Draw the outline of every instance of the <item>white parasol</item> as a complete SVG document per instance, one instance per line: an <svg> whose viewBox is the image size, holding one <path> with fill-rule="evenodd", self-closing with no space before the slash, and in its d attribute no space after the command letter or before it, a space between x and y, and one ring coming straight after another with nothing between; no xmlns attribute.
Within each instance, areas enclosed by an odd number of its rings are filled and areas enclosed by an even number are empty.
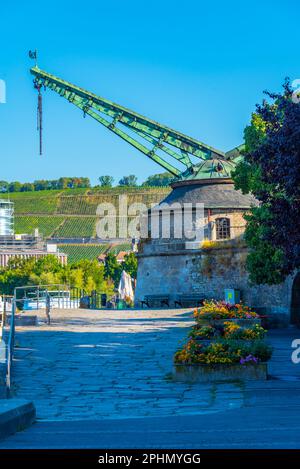
<svg viewBox="0 0 300 469"><path fill-rule="evenodd" d="M119 296L123 301L126 298L130 298L133 302L134 296L134 294L132 286L132 280L130 276L127 272L123 270L121 276L119 286L118 288Z"/></svg>

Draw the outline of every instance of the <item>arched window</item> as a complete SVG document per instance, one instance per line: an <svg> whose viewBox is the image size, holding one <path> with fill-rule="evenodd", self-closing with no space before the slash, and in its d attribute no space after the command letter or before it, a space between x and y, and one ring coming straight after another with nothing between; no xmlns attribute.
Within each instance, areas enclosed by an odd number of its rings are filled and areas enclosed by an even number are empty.
<svg viewBox="0 0 300 469"><path fill-rule="evenodd" d="M216 239L219 240L230 239L231 235L230 234L230 219L228 218L219 218L217 219L216 220Z"/></svg>

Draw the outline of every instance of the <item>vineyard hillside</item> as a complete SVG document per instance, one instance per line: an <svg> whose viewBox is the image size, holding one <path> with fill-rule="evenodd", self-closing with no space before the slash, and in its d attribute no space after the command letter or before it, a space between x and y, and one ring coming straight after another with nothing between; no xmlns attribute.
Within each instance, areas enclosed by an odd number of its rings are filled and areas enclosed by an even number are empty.
<svg viewBox="0 0 300 469"><path fill-rule="evenodd" d="M74 189L31 192L13 193L9 194L9 198L14 203L15 219L15 233L18 234L24 233L33 234L35 229L38 229L40 234L47 238L63 238L67 239L86 238L96 238L96 225L98 218L96 213L98 205L104 203L112 204L116 209L118 216L118 203L120 195L126 195L128 205L135 203L143 203L148 208L160 202L169 192L170 188L126 188L114 187L116 188L88 189Z"/></svg>

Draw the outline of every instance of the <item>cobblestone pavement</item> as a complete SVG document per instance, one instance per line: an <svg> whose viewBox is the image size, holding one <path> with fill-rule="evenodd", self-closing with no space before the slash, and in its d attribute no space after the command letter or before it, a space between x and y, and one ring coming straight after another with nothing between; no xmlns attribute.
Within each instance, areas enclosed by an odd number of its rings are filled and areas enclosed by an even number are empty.
<svg viewBox="0 0 300 469"><path fill-rule="evenodd" d="M296 365L291 362L292 340L300 338L300 330L292 328L269 331L269 340L275 349L269 367L269 380L206 385L200 384L189 385L172 382L170 376L173 354L181 340L185 338L192 321L191 312L182 310L114 311L76 311L53 312L53 324L47 327L41 314L39 327L18 328L14 370L15 392L17 396L33 400L37 408L38 421L35 425L0 442L0 448L193 448L299 448L300 416L300 364Z"/></svg>
<svg viewBox="0 0 300 469"><path fill-rule="evenodd" d="M193 322L191 311L175 310L113 311L61 310L52 312L52 325L46 326L43 312L39 317L39 326L18 328L16 339L17 345L13 372L14 392L16 396L35 401L38 420L87 420L196 415L220 412L241 407L272 405L288 406L293 398L299 410L300 374L300 365L291 364L291 340L300 335L297 330L271 331L271 341L275 347L273 359L269 366L272 379L265 382L210 384L188 384L173 382L171 378L173 355L178 345L186 336Z"/></svg>
<svg viewBox="0 0 300 469"><path fill-rule="evenodd" d="M62 420L147 417L211 413L244 405L244 391L240 384L207 385L175 383L170 379L173 355L180 342L185 338L192 323L192 313L182 310L106 311L67 310L52 312L53 321L50 326L45 325L43 313L40 317L40 326L18 328L13 377L15 395L27 399L33 400L36 406L38 419L49 420Z"/></svg>

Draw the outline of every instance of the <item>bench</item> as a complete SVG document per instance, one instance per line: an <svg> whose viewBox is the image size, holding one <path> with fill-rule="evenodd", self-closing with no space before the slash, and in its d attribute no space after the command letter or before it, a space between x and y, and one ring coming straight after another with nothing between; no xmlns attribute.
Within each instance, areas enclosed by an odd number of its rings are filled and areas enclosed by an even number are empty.
<svg viewBox="0 0 300 469"><path fill-rule="evenodd" d="M161 306L168 306L169 308L169 295L145 295L144 300L141 301L141 305L143 309L144 305L148 306L146 307L151 307L151 305L159 304Z"/></svg>
<svg viewBox="0 0 300 469"><path fill-rule="evenodd" d="M175 308L177 305L182 307L186 306L190 307L191 306L202 306L205 299L202 296L194 294L181 294L183 295L179 295L175 301Z"/></svg>

